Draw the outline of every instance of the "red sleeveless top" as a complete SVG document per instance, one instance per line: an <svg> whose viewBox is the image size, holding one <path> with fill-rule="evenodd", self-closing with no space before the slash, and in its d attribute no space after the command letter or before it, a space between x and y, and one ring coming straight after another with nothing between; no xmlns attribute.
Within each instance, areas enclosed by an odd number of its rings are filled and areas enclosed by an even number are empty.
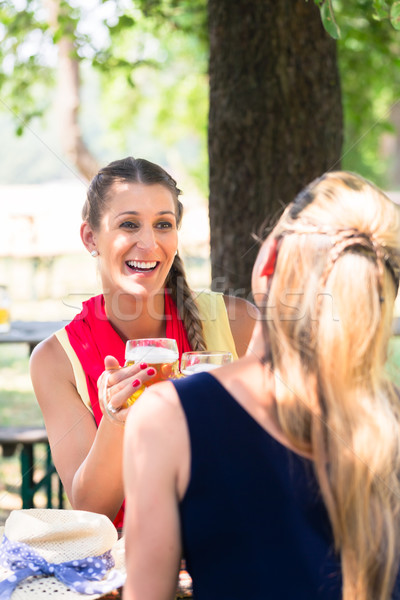
<svg viewBox="0 0 400 600"><path fill-rule="evenodd" d="M99 403L97 381L104 370L104 358L108 355L114 356L122 367L125 361L125 344L108 320L105 311L104 295L98 295L84 302L81 312L65 327L70 343L76 354L85 373L88 392L95 420L98 427L103 415ZM169 293L165 292L164 298L165 302L166 337L176 339L180 356L191 349L182 320ZM114 521L114 525L118 528L122 527L124 514L124 503Z"/></svg>

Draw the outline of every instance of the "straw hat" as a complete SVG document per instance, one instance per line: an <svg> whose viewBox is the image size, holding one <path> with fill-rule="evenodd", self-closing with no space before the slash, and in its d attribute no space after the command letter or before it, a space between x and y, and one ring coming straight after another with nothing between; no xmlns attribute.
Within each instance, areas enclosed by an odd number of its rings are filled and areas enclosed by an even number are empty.
<svg viewBox="0 0 400 600"><path fill-rule="evenodd" d="M12 511L5 523L5 527L0 528L0 598L18 600L53 597L59 597L65 600L76 600L80 598L95 599L123 585L125 581L124 554L124 544L122 539L118 541L117 531L107 516L84 511L55 509L25 509Z"/></svg>

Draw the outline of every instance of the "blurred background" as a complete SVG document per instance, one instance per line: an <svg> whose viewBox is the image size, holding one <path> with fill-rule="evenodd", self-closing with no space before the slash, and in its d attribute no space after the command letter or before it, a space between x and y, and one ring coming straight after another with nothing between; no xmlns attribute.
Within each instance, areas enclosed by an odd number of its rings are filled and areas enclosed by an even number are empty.
<svg viewBox="0 0 400 600"><path fill-rule="evenodd" d="M79 238L80 214L88 181L98 168L117 158L129 155L146 158L164 166L174 176L182 190L185 213L180 242L192 287L209 287L211 283L208 206L208 165L207 136L209 101L207 0L2 0L0 7L0 124L2 143L0 147L0 284L8 287L13 319L72 319L71 298L97 293L98 285L94 262L84 251ZM336 44L343 111L343 131L342 167L368 177L396 198L400 197L400 54L399 33L388 20L374 13L372 0L357 0L349 6L339 0L333 5L340 34Z"/></svg>
<svg viewBox="0 0 400 600"><path fill-rule="evenodd" d="M209 161L207 141L209 105L209 45L206 0L1 0L0 7L0 284L8 289L11 320L72 320L84 299L100 291L95 262L83 248L79 237L80 215L89 179L100 167L113 160L130 155L159 163L175 178L183 191L184 217L179 246L187 268L189 282L194 289L211 286L209 203ZM394 200L400 202L400 32L382 15L372 9L392 3L361 0L348 3L338 0L332 4L340 33L336 45L343 113L342 168L356 171L383 187ZM33 395L28 372L28 349L25 345L0 344L0 425L43 424ZM0 458L0 519L12 508L20 507L19 487L20 479L17 457ZM241 211L246 215L246 198L241 198ZM392 369L398 364L397 349L393 354ZM266 214L256 214L260 223Z"/></svg>

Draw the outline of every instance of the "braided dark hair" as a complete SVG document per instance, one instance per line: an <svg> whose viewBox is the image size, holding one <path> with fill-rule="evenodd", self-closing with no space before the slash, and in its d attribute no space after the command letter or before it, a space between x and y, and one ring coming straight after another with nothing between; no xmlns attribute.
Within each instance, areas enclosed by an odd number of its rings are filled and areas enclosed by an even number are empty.
<svg viewBox="0 0 400 600"><path fill-rule="evenodd" d="M177 228L181 224L183 213L183 206L179 199L181 191L177 186L176 181L160 166L145 159L127 157L120 160L113 161L99 171L92 180L89 186L85 203L82 210L82 217L95 231L99 228L102 215L112 200L109 192L113 183L117 181L125 181L149 185L158 184L162 185L171 192L175 206ZM198 308L188 284L182 260L177 253L164 286L169 290L184 324L192 350L202 350L206 349L202 325Z"/></svg>

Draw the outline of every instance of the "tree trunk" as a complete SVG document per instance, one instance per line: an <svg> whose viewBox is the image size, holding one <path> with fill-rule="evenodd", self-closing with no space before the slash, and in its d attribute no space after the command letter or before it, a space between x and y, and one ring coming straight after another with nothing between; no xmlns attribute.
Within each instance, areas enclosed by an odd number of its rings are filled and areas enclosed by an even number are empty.
<svg viewBox="0 0 400 600"><path fill-rule="evenodd" d="M342 140L342 114L340 84L336 61L336 44L323 28L318 9L312 0L208 0L210 44L210 99L209 128L211 253L213 288L244 297L249 296L252 267L259 247L250 234L259 232L264 221L274 219L304 185L327 170L339 169Z"/></svg>
<svg viewBox="0 0 400 600"><path fill-rule="evenodd" d="M76 56L74 44L74 32L65 32L57 42L58 50L58 89L57 108L59 127L59 132L62 149L68 159L78 170L81 175L88 181L94 176L99 169L98 163L85 144L83 138L79 120L80 96L80 82L79 61ZM61 0L45 0L45 4L48 11L50 26L55 32L58 28L58 18L62 9Z"/></svg>

